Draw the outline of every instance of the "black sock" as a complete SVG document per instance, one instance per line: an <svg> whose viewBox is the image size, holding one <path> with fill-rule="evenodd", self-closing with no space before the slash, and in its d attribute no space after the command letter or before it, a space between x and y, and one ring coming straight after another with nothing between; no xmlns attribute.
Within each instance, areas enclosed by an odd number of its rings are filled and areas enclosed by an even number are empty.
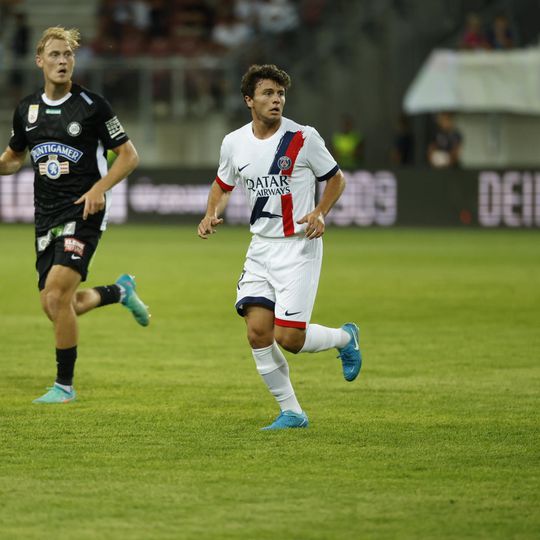
<svg viewBox="0 0 540 540"><path fill-rule="evenodd" d="M121 295L121 291L119 286L115 284L111 284L113 285L95 287L94 290L96 290L100 296L101 301L98 307L116 303L120 302Z"/></svg>
<svg viewBox="0 0 540 540"><path fill-rule="evenodd" d="M56 381L59 384L71 386L73 381L74 368L77 355L77 346L66 349L56 349L57 374Z"/></svg>

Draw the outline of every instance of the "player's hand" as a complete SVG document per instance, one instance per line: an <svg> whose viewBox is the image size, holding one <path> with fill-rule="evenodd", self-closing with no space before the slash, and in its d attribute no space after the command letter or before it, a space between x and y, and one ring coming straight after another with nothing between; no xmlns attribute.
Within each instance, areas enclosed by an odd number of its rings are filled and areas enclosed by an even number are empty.
<svg viewBox="0 0 540 540"><path fill-rule="evenodd" d="M207 239L210 235L216 232L215 228L223 222L223 218L218 218L214 216L205 216L201 221L198 227L198 236L203 239Z"/></svg>
<svg viewBox="0 0 540 540"><path fill-rule="evenodd" d="M302 224L307 223L305 234L306 238L311 239L319 238L323 235L325 230L325 226L324 217L322 213L318 211L312 211L297 221L298 224Z"/></svg>
<svg viewBox="0 0 540 540"><path fill-rule="evenodd" d="M83 215L83 220L86 220L88 216L99 212L104 209L105 205L105 197L103 191L102 191L94 186L94 187L80 197L74 204L84 204Z"/></svg>

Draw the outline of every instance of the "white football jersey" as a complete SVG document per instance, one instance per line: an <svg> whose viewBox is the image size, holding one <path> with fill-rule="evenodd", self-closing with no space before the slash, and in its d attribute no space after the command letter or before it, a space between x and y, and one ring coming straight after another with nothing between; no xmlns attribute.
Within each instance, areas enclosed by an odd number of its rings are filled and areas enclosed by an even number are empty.
<svg viewBox="0 0 540 540"><path fill-rule="evenodd" d="M237 185L242 185L247 195L251 211L250 224L251 233L267 237L286 237L301 233L305 230L306 224L299 225L295 222L314 209L315 181L324 181L335 175L339 168L336 162L327 149L322 138L313 127L300 125L286 118L282 118L281 126L275 134L267 139L257 139L253 133L251 122L226 136L222 142L219 167L216 180L224 190L231 191Z"/></svg>

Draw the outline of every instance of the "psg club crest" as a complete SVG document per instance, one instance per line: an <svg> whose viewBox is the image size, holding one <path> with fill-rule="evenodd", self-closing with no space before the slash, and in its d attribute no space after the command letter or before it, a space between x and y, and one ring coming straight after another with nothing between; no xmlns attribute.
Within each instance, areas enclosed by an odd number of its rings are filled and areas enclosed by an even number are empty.
<svg viewBox="0 0 540 540"><path fill-rule="evenodd" d="M290 168L292 163L291 159L287 156L283 156L279 158L278 162L278 166L280 170L286 170Z"/></svg>
<svg viewBox="0 0 540 540"><path fill-rule="evenodd" d="M39 105L37 104L33 104L29 106L28 113L28 123L30 124L35 123L38 117L39 109Z"/></svg>

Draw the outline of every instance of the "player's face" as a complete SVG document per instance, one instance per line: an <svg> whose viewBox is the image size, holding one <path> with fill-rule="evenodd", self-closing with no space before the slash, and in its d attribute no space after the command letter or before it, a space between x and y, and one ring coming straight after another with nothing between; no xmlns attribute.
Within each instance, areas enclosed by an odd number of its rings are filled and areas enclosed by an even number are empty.
<svg viewBox="0 0 540 540"><path fill-rule="evenodd" d="M256 86L253 98L246 96L246 103L252 112L253 118L261 121L266 124L273 124L280 121L282 116L283 110L285 103L285 89L273 80L264 79L258 82Z"/></svg>
<svg viewBox="0 0 540 540"><path fill-rule="evenodd" d="M51 83L57 85L67 84L71 79L75 62L73 51L67 42L59 39L52 39L46 45L41 54L36 57L36 64L42 69L46 83Z"/></svg>

